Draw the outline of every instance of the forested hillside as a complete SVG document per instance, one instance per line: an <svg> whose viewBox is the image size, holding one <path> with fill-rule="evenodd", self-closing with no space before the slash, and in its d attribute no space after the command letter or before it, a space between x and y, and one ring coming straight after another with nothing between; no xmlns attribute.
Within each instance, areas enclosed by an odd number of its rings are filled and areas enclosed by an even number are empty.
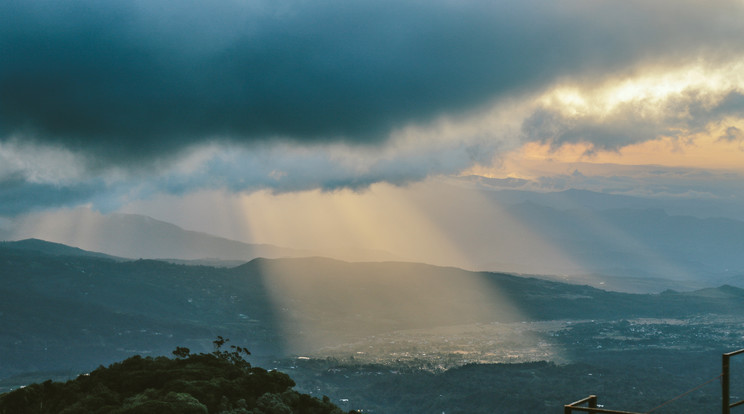
<svg viewBox="0 0 744 414"><path fill-rule="evenodd" d="M215 351L209 354L191 354L187 348L178 347L173 353L177 358L134 356L108 367L102 367L64 383L48 381L28 386L0 396L0 414L204 414L208 413L231 414L269 414L273 413L322 414L342 414L341 410L330 402L327 397L322 400L291 390L295 383L288 375L251 366L244 358L248 351L241 347L231 346L229 351L221 349L227 340L217 338Z"/></svg>

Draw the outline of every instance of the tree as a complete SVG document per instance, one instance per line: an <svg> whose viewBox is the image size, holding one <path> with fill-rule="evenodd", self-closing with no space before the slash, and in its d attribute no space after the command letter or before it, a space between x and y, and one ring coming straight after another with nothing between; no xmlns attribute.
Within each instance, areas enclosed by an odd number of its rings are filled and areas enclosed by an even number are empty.
<svg viewBox="0 0 744 414"><path fill-rule="evenodd" d="M46 382L42 384L33 384L0 396L0 414L104 414L203 414L207 413L236 414L264 413L281 414L340 414L338 407L305 394L300 394L291 389L295 384L287 374L251 366L244 358L251 353L245 347L231 346L229 351L221 349L229 340L219 336L215 342L215 351L208 354L192 354L188 348L178 347L171 353L177 358L135 356L106 367L101 367L86 375L65 383Z"/></svg>
<svg viewBox="0 0 744 414"><path fill-rule="evenodd" d="M176 349L171 353L178 358L187 358L190 354L190 349L185 347L176 347Z"/></svg>

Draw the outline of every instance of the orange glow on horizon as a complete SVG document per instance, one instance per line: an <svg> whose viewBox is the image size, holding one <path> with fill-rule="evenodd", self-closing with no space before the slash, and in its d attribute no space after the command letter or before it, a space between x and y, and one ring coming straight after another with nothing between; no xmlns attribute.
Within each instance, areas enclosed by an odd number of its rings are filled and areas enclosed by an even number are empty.
<svg viewBox="0 0 744 414"><path fill-rule="evenodd" d="M733 126L715 128L711 133L699 134L687 139L677 139L666 137L626 146L614 151L598 149L590 143L567 143L555 149L550 143L530 142L500 157L501 161L494 167L477 166L465 171L462 175L478 175L494 178L514 178L533 179L538 177L572 173L580 165L656 166L736 171L744 173L744 129Z"/></svg>

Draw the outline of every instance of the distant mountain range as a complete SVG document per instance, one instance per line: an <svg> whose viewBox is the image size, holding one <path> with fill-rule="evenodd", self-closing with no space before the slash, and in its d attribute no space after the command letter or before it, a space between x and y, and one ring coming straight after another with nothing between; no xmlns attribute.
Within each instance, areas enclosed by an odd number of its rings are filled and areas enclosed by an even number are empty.
<svg viewBox="0 0 744 414"><path fill-rule="evenodd" d="M73 218L56 220L52 229L16 229L5 236L15 239L43 238L119 257L135 259L170 259L182 263L220 265L235 265L257 258L303 257L323 255L350 260L356 260L362 258L369 260L390 260L396 257L388 253L377 251L359 251L355 250L324 252L289 248L266 244L245 243L216 236L201 232L186 230L176 225L141 215L116 213L105 215L93 212L78 211Z"/></svg>
<svg viewBox="0 0 744 414"><path fill-rule="evenodd" d="M601 275L661 278L683 282L698 283L701 287L726 283L744 286L744 222L726 218L700 218L689 216L675 216L658 209L639 210L630 208L599 210L580 208L568 210L560 210L531 202L524 202L509 208L510 214L546 240L557 246L575 262L580 264L587 272Z"/></svg>
<svg viewBox="0 0 744 414"><path fill-rule="evenodd" d="M72 370L78 372L135 354L157 355L185 345L196 351L209 351L213 340L218 334L248 346L257 358L303 353L357 341L387 332L479 323L573 319L577 320L646 317L680 318L703 313L734 314L744 313L744 290L730 286L685 293L669 291L656 295L609 292L588 287L498 273L465 271L460 269L402 262L354 263L318 258L256 259L233 269L182 265L152 260L122 261L52 243L34 240L0 244L0 319L0 378L32 371Z"/></svg>
<svg viewBox="0 0 744 414"><path fill-rule="evenodd" d="M485 208L465 210L448 223L446 213L432 220L450 225L443 227L446 235L467 259L467 265L459 266L477 270L487 270L564 277L568 280L581 280L595 286L635 292L659 292L667 288L698 288L728 284L744 287L744 222L736 217L744 217L744 208L735 209L737 200L700 200L677 198L647 198L608 194L579 190L543 193L511 190L493 190L453 188L448 196L482 203L484 199L491 204L490 210ZM483 209L491 214L478 214ZM480 198L471 196L474 191Z"/></svg>
<svg viewBox="0 0 744 414"><path fill-rule="evenodd" d="M602 193L593 191L577 189L571 189L560 191L542 192L519 190L490 190L488 183L489 179L484 176L462 177L463 182L468 182L481 189L481 193L503 204L515 205L527 201L561 210L567 210L581 208L595 210L618 209L661 209L672 215L681 215L701 218L720 217L735 219L744 221L744 202L738 199L708 198L701 198L678 196L637 196Z"/></svg>
<svg viewBox="0 0 744 414"><path fill-rule="evenodd" d="M705 209L707 201L655 199L603 194L580 190L546 193L475 190L452 186L446 198L457 201L443 206L432 205L421 211L435 228L445 247L427 253L426 246L414 250L419 256L408 257L404 253L357 249L335 250L296 249L266 244L251 244L190 230L145 216L128 214L103 214L83 210L66 213L44 223L35 223L32 217L14 225L8 224L4 237L11 240L34 238L54 241L113 256L134 259L164 259L181 264L233 267L257 258L326 257L349 261L399 261L422 262L455 266L468 269L539 275L544 278L585 283L596 287L629 292L660 292L666 289L695 289L726 284L744 287L744 221L729 217L704 217L702 211L714 212L722 209ZM437 256L438 252L453 253L446 257Z"/></svg>
<svg viewBox="0 0 744 414"><path fill-rule="evenodd" d="M11 242L0 242L0 249L17 250L32 253L38 253L43 255L60 256L68 256L75 257L77 256L95 258L102 258L120 261L127 260L122 258L101 253L93 252L74 247L69 246L59 243L50 242L38 239L33 238Z"/></svg>
<svg viewBox="0 0 744 414"><path fill-rule="evenodd" d="M111 214L103 217L87 235L85 247L124 257L150 259L161 258L184 259L191 260L213 258L224 260L242 260L247 261L257 257L265 257L269 258L307 256L309 252L286 248L265 244L250 244L218 237L204 233L186 230L172 224L141 215L125 214Z"/></svg>

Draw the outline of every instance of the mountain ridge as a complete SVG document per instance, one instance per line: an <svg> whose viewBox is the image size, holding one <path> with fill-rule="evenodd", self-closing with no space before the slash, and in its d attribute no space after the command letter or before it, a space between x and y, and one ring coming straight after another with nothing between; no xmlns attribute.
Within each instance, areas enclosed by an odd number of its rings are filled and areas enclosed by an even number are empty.
<svg viewBox="0 0 744 414"><path fill-rule="evenodd" d="M119 261L129 260L128 259L103 253L90 251L60 243L52 242L36 238L31 238L15 241L0 241L0 248L7 248L31 251L57 256L81 256L103 258Z"/></svg>
<svg viewBox="0 0 744 414"><path fill-rule="evenodd" d="M263 243L248 243L198 231L184 229L178 225L143 215L135 214L114 213L105 215L85 210L79 210L66 213L70 216L56 217L52 226L40 223L20 221L13 230L6 231L4 237L19 240L33 238L47 240L119 257L133 259L167 259L177 261L211 261L246 262L257 257L277 258L282 257L301 257L322 255L354 260L368 258L372 260L396 258L388 252L356 249L349 249L324 252L286 247Z"/></svg>
<svg viewBox="0 0 744 414"><path fill-rule="evenodd" d="M4 322L0 327L0 354L5 358L0 377L33 370L90 369L90 364L118 360L135 352L155 355L183 345L206 352L214 335L225 335L248 345L257 357L303 353L392 332L471 324L512 323L522 321L575 320L642 317L675 318L701 313L726 314L744 312L744 290L726 286L692 293L634 294L604 291L585 285L575 285L495 272L474 272L456 268L406 262L378 262L356 263L324 258L255 259L234 269L179 265L157 260L117 261L113 259L76 254L63 256L9 247L0 243L0 272L3 276L0 309Z"/></svg>

